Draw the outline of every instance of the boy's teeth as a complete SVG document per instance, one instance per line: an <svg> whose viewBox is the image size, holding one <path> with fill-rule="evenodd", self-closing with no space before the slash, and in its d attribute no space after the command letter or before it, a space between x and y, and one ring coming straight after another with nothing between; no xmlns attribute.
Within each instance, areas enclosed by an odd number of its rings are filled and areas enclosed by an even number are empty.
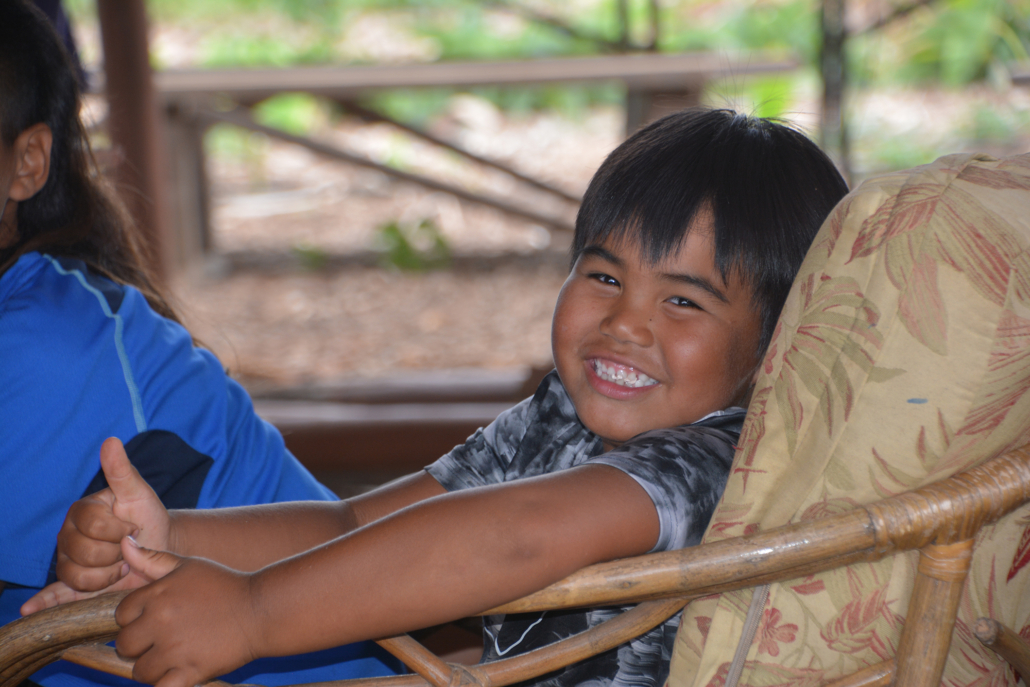
<svg viewBox="0 0 1030 687"><path fill-rule="evenodd" d="M593 363L595 373L602 379L623 386L637 388L649 386L657 384L657 381L640 372L618 366L611 365L603 363L601 360L595 359Z"/></svg>

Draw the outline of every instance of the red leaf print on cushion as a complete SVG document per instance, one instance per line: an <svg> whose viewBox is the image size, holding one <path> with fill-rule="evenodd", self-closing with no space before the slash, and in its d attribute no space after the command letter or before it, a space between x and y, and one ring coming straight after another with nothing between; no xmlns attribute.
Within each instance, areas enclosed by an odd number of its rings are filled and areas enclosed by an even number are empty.
<svg viewBox="0 0 1030 687"><path fill-rule="evenodd" d="M931 255L924 253L914 260L908 278L907 288L902 292L899 301L899 313L910 332L918 341L931 350L941 355L947 355L946 331L947 327L947 313L938 290L937 263Z"/></svg>
<svg viewBox="0 0 1030 687"><path fill-rule="evenodd" d="M791 589L797 593L803 595L809 595L821 592L825 589L825 584L823 580L819 579L813 579L813 576L808 576L805 582L797 585L791 586Z"/></svg>
<svg viewBox="0 0 1030 687"><path fill-rule="evenodd" d="M922 305L941 301L936 275L928 272L929 261L947 264L962 274L981 296L1000 307L1004 302L1012 265L1022 252L1022 247L1013 230L1004 219L987 208L979 198L953 184L941 184L939 179L914 175L897 196L885 203L864 222L852 248L850 261L876 254L882 256L883 266L891 282L901 293L903 300L900 312L902 321L912 335L933 350L940 352L943 345L936 322L925 323L922 319L932 310L922 310Z"/></svg>
<svg viewBox="0 0 1030 687"><path fill-rule="evenodd" d="M798 628L797 624L789 623L779 624L783 614L777 609L773 608L764 611L762 625L759 635L760 639L759 648L759 653L766 653L774 657L779 655L780 651L779 642L790 643L795 641Z"/></svg>
<svg viewBox="0 0 1030 687"><path fill-rule="evenodd" d="M1013 562L1006 579L1006 582L1011 581L1025 565L1030 562L1030 524L1024 530L1015 554L1014 553ZM1024 632L1030 632L1030 626L1027 626L1020 633L1022 636ZM1025 637L1030 641L1030 633Z"/></svg>
<svg viewBox="0 0 1030 687"><path fill-rule="evenodd" d="M1005 189L1030 190L1030 179L1025 175L1027 171L1024 165L1014 165L1004 164L998 169L973 165L966 167L956 178L981 186L994 189ZM1013 174L1005 169L1012 169L1018 173ZM1021 170L1023 176L1018 175Z"/></svg>
<svg viewBox="0 0 1030 687"><path fill-rule="evenodd" d="M728 662L723 662L719 667L714 675L706 687L724 687L726 683L726 679L729 671L730 663Z"/></svg>
<svg viewBox="0 0 1030 687"><path fill-rule="evenodd" d="M1030 321L1010 311L1005 311L999 319L995 333L995 341L989 360L982 391L977 396L974 407L969 411L964 425L957 433L964 436L975 436L993 431L1004 421L1010 409L1023 399L1024 395L1030 391Z"/></svg>
<svg viewBox="0 0 1030 687"><path fill-rule="evenodd" d="M773 387L767 386L755 391L751 402L746 422L738 441L737 450L739 456L738 463L748 467L752 466L758 446L765 434L765 418L767 414L767 404ZM746 492L747 472L744 476L743 492Z"/></svg>
<svg viewBox="0 0 1030 687"><path fill-rule="evenodd" d="M703 638L707 639L709 631L711 626L712 618L704 616L699 616L695 619L697 627Z"/></svg>
<svg viewBox="0 0 1030 687"><path fill-rule="evenodd" d="M882 660L893 658L893 652L881 638L873 626L875 621L889 612L886 602L887 590L885 586L878 589L872 594L856 598L846 604L834 619L830 621L820 633L828 648L841 653L852 654L871 649ZM856 587L855 592L861 593Z"/></svg>

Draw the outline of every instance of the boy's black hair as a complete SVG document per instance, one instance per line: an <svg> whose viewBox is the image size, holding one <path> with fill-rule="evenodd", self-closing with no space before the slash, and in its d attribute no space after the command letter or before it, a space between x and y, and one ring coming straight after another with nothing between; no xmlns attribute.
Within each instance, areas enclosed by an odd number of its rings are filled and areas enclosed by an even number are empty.
<svg viewBox="0 0 1030 687"><path fill-rule="evenodd" d="M17 236L10 245L0 245L0 276L24 253L36 251L81 259L97 272L119 282L137 287L157 313L177 321L176 314L159 290L146 260L144 245L123 207L109 190L98 171L79 114L81 101L78 72L64 45L44 14L26 0L0 0L0 139L8 149L25 129L40 122L48 126L52 134L49 174L45 185L32 197L17 204Z"/></svg>
<svg viewBox="0 0 1030 687"><path fill-rule="evenodd" d="M634 134L609 155L590 183L577 216L572 251L573 263L586 248L611 240L635 239L652 266L676 251L698 217L710 211L715 231L715 263L725 280L732 271L753 291L753 303L763 319L759 353L767 348L784 301L807 250L825 218L849 189L830 159L803 134L777 122L724 110L693 108L664 117Z"/></svg>

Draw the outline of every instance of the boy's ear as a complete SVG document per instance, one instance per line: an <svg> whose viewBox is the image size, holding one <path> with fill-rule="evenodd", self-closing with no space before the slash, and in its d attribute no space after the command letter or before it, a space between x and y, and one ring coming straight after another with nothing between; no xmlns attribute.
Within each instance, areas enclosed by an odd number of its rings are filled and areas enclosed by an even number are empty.
<svg viewBox="0 0 1030 687"><path fill-rule="evenodd" d="M51 129L44 123L37 123L23 130L16 139L13 146L13 154L15 159L14 174L9 192L9 199L19 202L27 200L36 194L45 184L49 175L50 159L53 137Z"/></svg>

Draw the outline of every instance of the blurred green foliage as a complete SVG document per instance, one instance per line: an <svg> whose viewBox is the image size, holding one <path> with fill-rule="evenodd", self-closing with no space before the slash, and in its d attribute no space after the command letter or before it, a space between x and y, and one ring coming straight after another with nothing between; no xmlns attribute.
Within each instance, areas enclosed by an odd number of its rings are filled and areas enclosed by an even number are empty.
<svg viewBox="0 0 1030 687"><path fill-rule="evenodd" d="M332 106L307 93L282 93L264 101L253 108L253 114L256 121L266 126L277 128L294 135L303 136L311 133L319 123L326 121Z"/></svg>
<svg viewBox="0 0 1030 687"><path fill-rule="evenodd" d="M616 0L596 0L573 5L555 0L526 4L565 23L575 36L504 8L504 1L452 0L217 0L146 0L155 20L184 27L218 27L204 33L201 59L203 66L272 65L340 61L339 40L348 25L369 13L406 14L412 34L435 43L440 59L501 59L592 54L602 49L592 36L613 42L620 38ZM985 77L993 65L1030 60L1030 0L934 0L883 29L855 36L850 45L853 73L858 83L939 83L956 87ZM790 51L814 66L819 50L818 0L663 0L659 48L665 51L702 50L731 51ZM639 45L650 40L650 1L629 0L630 38ZM512 97L507 104L500 95L489 97L503 107L564 107L559 96L539 91ZM75 18L89 18L95 11L93 0L64 0ZM605 103L611 91L586 89L571 98ZM883 5L886 11L910 1ZM512 0L513 6L527 0Z"/></svg>
<svg viewBox="0 0 1030 687"><path fill-rule="evenodd" d="M333 57L332 47L329 41L323 38L315 38L309 41L288 41L272 35L256 35L245 32L229 31L211 37L203 42L201 64L206 67L270 66L281 67L299 64L324 63L332 61Z"/></svg>
<svg viewBox="0 0 1030 687"><path fill-rule="evenodd" d="M893 83L908 84L940 83L950 87L957 87L986 78L993 64L1000 66L1030 60L1030 0L938 0L912 13L886 30L859 37L852 41L852 65L860 83L877 84Z"/></svg>
<svg viewBox="0 0 1030 687"><path fill-rule="evenodd" d="M1024 110L1002 109L993 107L979 106L973 110L971 120L967 126L968 130L967 135L973 140L981 142L1002 142L1012 140L1015 136L1030 134L1030 113Z"/></svg>
<svg viewBox="0 0 1030 687"><path fill-rule="evenodd" d="M298 261L303 269L307 271L316 272L324 268L328 262L329 256L327 252L322 248L306 242L300 242L291 246L291 251Z"/></svg>
<svg viewBox="0 0 1030 687"><path fill-rule="evenodd" d="M266 136L227 124L215 124L207 133L204 138L205 151L208 156L231 163L242 165L250 174L250 183L255 187L262 187L266 181L264 164L270 141Z"/></svg>
<svg viewBox="0 0 1030 687"><path fill-rule="evenodd" d="M616 0L413 0L145 0L154 20L185 33L196 41L198 66L269 66L375 60L375 53L347 52L348 31L370 17L380 19L404 41L405 34L425 49L424 59L456 60L509 59L596 54L621 38ZM933 0L880 29L865 32L860 25L847 43L851 85L860 87L933 86L956 88L983 80L1005 87L1008 64L1030 62L1030 0ZM767 117L788 117L798 94L814 92L820 42L818 0L662 0L658 49L668 52L699 50L757 56L768 52L797 55L807 67L788 75L733 77L709 85L708 101ZM927 143L924 137L853 128L854 141L864 141L860 166L869 169L899 168L931 161L943 146L954 148L954 141L990 144L1030 135L1030 114L974 105L951 125L952 139ZM577 120L597 104L621 104L626 93L619 84L468 88L509 114L547 109ZM457 89L442 88L373 93L361 104L395 119L423 127L448 110ZM264 103L254 111L259 122L297 134L308 134L336 115L337 107L300 94L283 94ZM206 143L217 156L246 163L262 161L268 144L264 139L226 127L215 127ZM651 41L650 0L629 0L630 41L639 46ZM383 228L401 264L406 260L408 230ZM92 21L95 0L63 0L76 20ZM570 30L564 32L514 9L520 4L561 20ZM863 21L869 21L917 0L889 0ZM400 142L386 162L403 168L410 156ZM871 0L847 0L857 6Z"/></svg>
<svg viewBox="0 0 1030 687"><path fill-rule="evenodd" d="M942 154L934 145L908 133L899 135L890 135L881 132L878 136L866 138L868 148L865 152L866 159L861 166L871 173L890 170L906 169L931 162Z"/></svg>
<svg viewBox="0 0 1030 687"><path fill-rule="evenodd" d="M381 252L381 266L404 271L422 271L445 268L450 263L450 248L436 223L428 219L424 219L416 223L411 224L394 221L387 223L380 227L376 235L375 248Z"/></svg>

